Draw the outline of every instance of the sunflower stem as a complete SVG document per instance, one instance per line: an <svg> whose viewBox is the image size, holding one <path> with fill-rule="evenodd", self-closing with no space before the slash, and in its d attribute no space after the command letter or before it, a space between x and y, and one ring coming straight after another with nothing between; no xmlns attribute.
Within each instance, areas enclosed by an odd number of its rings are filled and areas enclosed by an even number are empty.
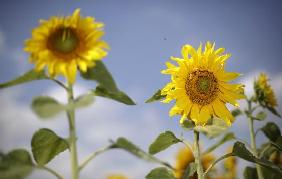
<svg viewBox="0 0 282 179"><path fill-rule="evenodd" d="M47 171L48 172L55 176L57 179L64 179L63 176L58 173L54 170L46 166L42 166L36 165L35 168Z"/></svg>
<svg viewBox="0 0 282 179"><path fill-rule="evenodd" d="M252 104L251 100L247 100L248 104L248 114L247 116L249 124L249 130L250 134L251 146L253 153L256 156L254 157L258 157L258 154L256 144L255 137L254 126L252 116L253 109L252 108ZM264 179L261 166L257 164L255 164L258 176L259 179Z"/></svg>
<svg viewBox="0 0 282 179"><path fill-rule="evenodd" d="M198 179L204 179L203 167L202 166L201 160L201 156L199 144L199 132L195 130L194 131L194 146L195 150L194 152L195 162L197 167L197 171Z"/></svg>
<svg viewBox="0 0 282 179"><path fill-rule="evenodd" d="M75 113L74 109L69 109L68 108L67 113L69 124L69 133L70 143L71 161L71 165L72 179L79 179L79 170L78 165L77 148L76 142L77 138L76 135L75 118ZM68 88L67 93L68 91L68 102L69 104L73 102L74 98L73 93L73 89L72 85L69 85Z"/></svg>

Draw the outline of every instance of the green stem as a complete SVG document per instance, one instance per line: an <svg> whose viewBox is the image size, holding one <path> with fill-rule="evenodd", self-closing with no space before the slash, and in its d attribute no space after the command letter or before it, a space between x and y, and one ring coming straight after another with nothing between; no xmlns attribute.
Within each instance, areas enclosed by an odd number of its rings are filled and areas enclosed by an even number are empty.
<svg viewBox="0 0 282 179"><path fill-rule="evenodd" d="M194 145L195 149L194 153L195 161L197 167L197 171L198 179L204 179L203 169L201 161L201 156L199 144L199 132L195 130L194 131Z"/></svg>
<svg viewBox="0 0 282 179"><path fill-rule="evenodd" d="M80 171L92 160L98 155L104 152L113 148L112 146L109 146L102 148L96 151L89 156L79 167L79 171Z"/></svg>
<svg viewBox="0 0 282 179"><path fill-rule="evenodd" d="M248 101L248 111L249 113L247 117L248 117L249 127L250 135L251 145L253 153L256 156L254 157L258 157L258 154L256 144L255 137L254 126L253 122L254 122L251 116L252 116L252 113L253 109L252 111L251 101ZM259 179L264 179L261 166L257 164L256 163L256 167L258 176Z"/></svg>
<svg viewBox="0 0 282 179"><path fill-rule="evenodd" d="M58 173L52 169L46 166L35 166L36 168L44 170L54 175L54 177L55 175L57 179L63 179L63 177Z"/></svg>
<svg viewBox="0 0 282 179"><path fill-rule="evenodd" d="M69 133L70 143L71 161L71 165L72 179L79 179L79 171L78 164L77 149L76 140L77 142L75 123L75 113L74 109L69 109L68 108L67 113L69 124ZM73 93L73 89L72 85L69 85L67 92L68 92L68 102L69 104L73 102L74 98Z"/></svg>
<svg viewBox="0 0 282 179"><path fill-rule="evenodd" d="M222 156L212 163L207 169L204 174L206 176L211 169L220 161L229 157L234 156L232 153L227 153L229 154L226 154Z"/></svg>

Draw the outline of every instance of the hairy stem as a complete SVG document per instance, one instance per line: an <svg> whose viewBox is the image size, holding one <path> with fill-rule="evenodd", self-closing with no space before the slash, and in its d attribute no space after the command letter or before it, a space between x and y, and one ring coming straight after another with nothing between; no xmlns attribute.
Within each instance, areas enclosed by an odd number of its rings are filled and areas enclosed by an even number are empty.
<svg viewBox="0 0 282 179"><path fill-rule="evenodd" d="M44 170L50 173L55 176L56 176L57 179L63 179L63 177L58 173L54 170L46 166L35 166L36 168Z"/></svg>
<svg viewBox="0 0 282 179"><path fill-rule="evenodd" d="M69 124L69 133L70 143L71 161L71 165L72 179L79 179L78 159L77 154L77 147L76 142L77 138L76 135L75 118L75 113L74 109L69 109L68 108L67 113ZM74 98L73 93L73 89L72 85L69 85L68 90L68 102L69 104L73 102Z"/></svg>
<svg viewBox="0 0 282 179"><path fill-rule="evenodd" d="M89 156L79 167L79 171L80 171L92 160L98 155L104 152L113 148L112 146L109 146L102 148L96 151Z"/></svg>
<svg viewBox="0 0 282 179"><path fill-rule="evenodd" d="M251 104L253 102L249 101L248 102L248 113L249 111L247 118L248 116L249 127L250 137L252 150L254 155L256 156L254 157L258 157L258 154L256 144L255 137L254 126L253 122L254 122L251 116L252 116L252 112L253 110ZM256 167L258 176L259 179L264 179L261 166L257 164L256 163Z"/></svg>
<svg viewBox="0 0 282 179"><path fill-rule="evenodd" d="M194 146L195 150L194 152L195 162L197 167L197 171L198 179L204 179L203 170L202 164L201 161L201 156L199 144L199 132L195 130L194 131Z"/></svg>

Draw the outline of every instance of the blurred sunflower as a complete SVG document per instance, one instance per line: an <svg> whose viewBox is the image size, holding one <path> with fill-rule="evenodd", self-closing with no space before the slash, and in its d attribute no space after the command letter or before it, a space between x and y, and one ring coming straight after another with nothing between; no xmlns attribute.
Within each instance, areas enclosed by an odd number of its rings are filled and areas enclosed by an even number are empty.
<svg viewBox="0 0 282 179"><path fill-rule="evenodd" d="M115 174L107 176L107 179L129 179L125 176L120 174Z"/></svg>
<svg viewBox="0 0 282 179"><path fill-rule="evenodd" d="M275 164L280 167L282 167L282 155L280 151L276 151L272 154L271 155L269 159L269 160Z"/></svg>
<svg viewBox="0 0 282 179"><path fill-rule="evenodd" d="M205 125L212 116L216 116L224 120L229 126L235 119L225 105L226 103L230 103L236 106L240 106L236 100L244 98L243 89L243 85L239 84L229 84L228 82L237 78L241 74L232 72L228 72L224 71L225 61L232 55L228 54L223 54L225 50L224 48L214 49L215 45L207 41L204 52L201 44L197 50L190 45L184 45L182 49L182 54L183 58L179 58L171 57L171 60L177 61L178 67L168 62L166 63L167 69L162 71L163 74L171 74L171 82L166 85L162 90L161 94L167 97L163 101L164 103L168 103L173 100L176 100L176 104L170 111L170 116L177 115L181 115L182 117L179 123L183 123L188 118L195 122L196 125Z"/></svg>
<svg viewBox="0 0 282 179"><path fill-rule="evenodd" d="M105 24L98 22L97 23L93 17L82 17L80 14L80 9L76 9L71 16L59 17L52 17L48 20L40 20L40 25L32 31L32 38L26 40L24 50L30 54L30 62L35 64L35 70L38 71L43 70L45 66L47 66L49 75L53 78L58 75L62 75L66 77L69 84L74 84L76 77L77 68L83 72L87 72L87 68L95 66L95 61L104 58L107 54L108 44L100 39L104 34L102 29Z"/></svg>
<svg viewBox="0 0 282 179"><path fill-rule="evenodd" d="M178 152L176 156L175 173L175 177L180 179L184 174L186 167L191 163L195 161L194 155L193 154L191 150L187 148L181 148ZM203 169L206 170L215 159L215 156L211 154L205 154L207 155L203 155L201 160L202 162ZM193 176L188 179L197 179L197 176L195 172L194 176Z"/></svg>
<svg viewBox="0 0 282 179"><path fill-rule="evenodd" d="M237 175L237 161L236 157L233 156L226 158L224 161L225 176L226 176L225 178L231 179L235 179ZM231 147L227 149L227 153L231 153L233 151L233 147Z"/></svg>
<svg viewBox="0 0 282 179"><path fill-rule="evenodd" d="M264 107L268 107L273 108L277 106L278 106L276 98L273 90L269 84L268 82L269 80L267 75L263 73L262 72L259 76L258 80L255 81L254 86L254 87L258 102Z"/></svg>

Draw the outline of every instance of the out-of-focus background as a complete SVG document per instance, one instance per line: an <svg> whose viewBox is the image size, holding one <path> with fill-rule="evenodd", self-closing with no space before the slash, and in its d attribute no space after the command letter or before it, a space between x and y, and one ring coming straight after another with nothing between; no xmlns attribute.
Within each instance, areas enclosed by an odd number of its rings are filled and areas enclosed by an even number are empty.
<svg viewBox="0 0 282 179"><path fill-rule="evenodd" d="M82 109L77 112L79 158L82 159L97 148L107 145L109 139L115 139L120 136L125 136L146 150L155 137L162 131L172 130L179 136L182 130L178 124L178 118L168 118L168 112L172 104L162 104L157 102L152 104L144 104L145 99L151 96L155 90L162 87L169 81L169 77L160 73L170 56L180 56L180 48L186 43L198 46L200 42L204 43L208 40L216 42L216 47L225 47L232 55L226 66L228 71L237 71L244 75L235 82L241 82L245 84L247 94L251 94L254 77L262 71L270 75L272 85L282 106L282 44L282 1L267 0L263 1L197 1L179 0L131 1L127 0L87 1L50 1L37 0L21 1L11 0L0 2L0 82L7 81L34 67L27 62L28 55L22 51L24 40L31 36L31 30L38 25L39 19L46 19L54 15L69 15L77 8L81 8L81 14L85 16L94 16L97 20L105 23L106 34L103 38L110 44L111 49L104 62L114 77L120 88L125 91L137 102L137 106L127 106L120 103L97 97L94 105L88 108ZM30 142L32 135L37 129L45 127L52 129L61 136L68 137L68 125L64 113L52 119L44 121L39 119L31 112L30 105L33 96L45 94L55 97L61 101L66 101L65 93L53 83L45 81L39 81L0 91L0 150L6 152L15 148L25 148L30 149ZM102 179L111 173L122 173L133 179L142 179L155 165L138 159L122 151L116 150L98 156L81 174L82 179ZM65 152L54 159L49 165L70 178L69 153ZM249 141L247 122L245 118L239 118L229 130L235 131L238 137ZM182 146L176 145L156 156L174 164L175 153ZM78 79L75 89L76 96L96 86L93 82L88 82ZM53 178L50 174L43 171L36 171L28 178L33 179L39 178L44 179ZM267 120L273 120L282 128L282 120L270 114ZM233 143L229 143L214 152L218 156L224 153L225 149ZM205 139L201 141L202 148L206 148L215 141ZM186 133L185 137L192 142L192 133ZM240 169L249 163L240 160ZM258 144L265 138L259 133ZM242 178L242 170L239 170L239 177Z"/></svg>

